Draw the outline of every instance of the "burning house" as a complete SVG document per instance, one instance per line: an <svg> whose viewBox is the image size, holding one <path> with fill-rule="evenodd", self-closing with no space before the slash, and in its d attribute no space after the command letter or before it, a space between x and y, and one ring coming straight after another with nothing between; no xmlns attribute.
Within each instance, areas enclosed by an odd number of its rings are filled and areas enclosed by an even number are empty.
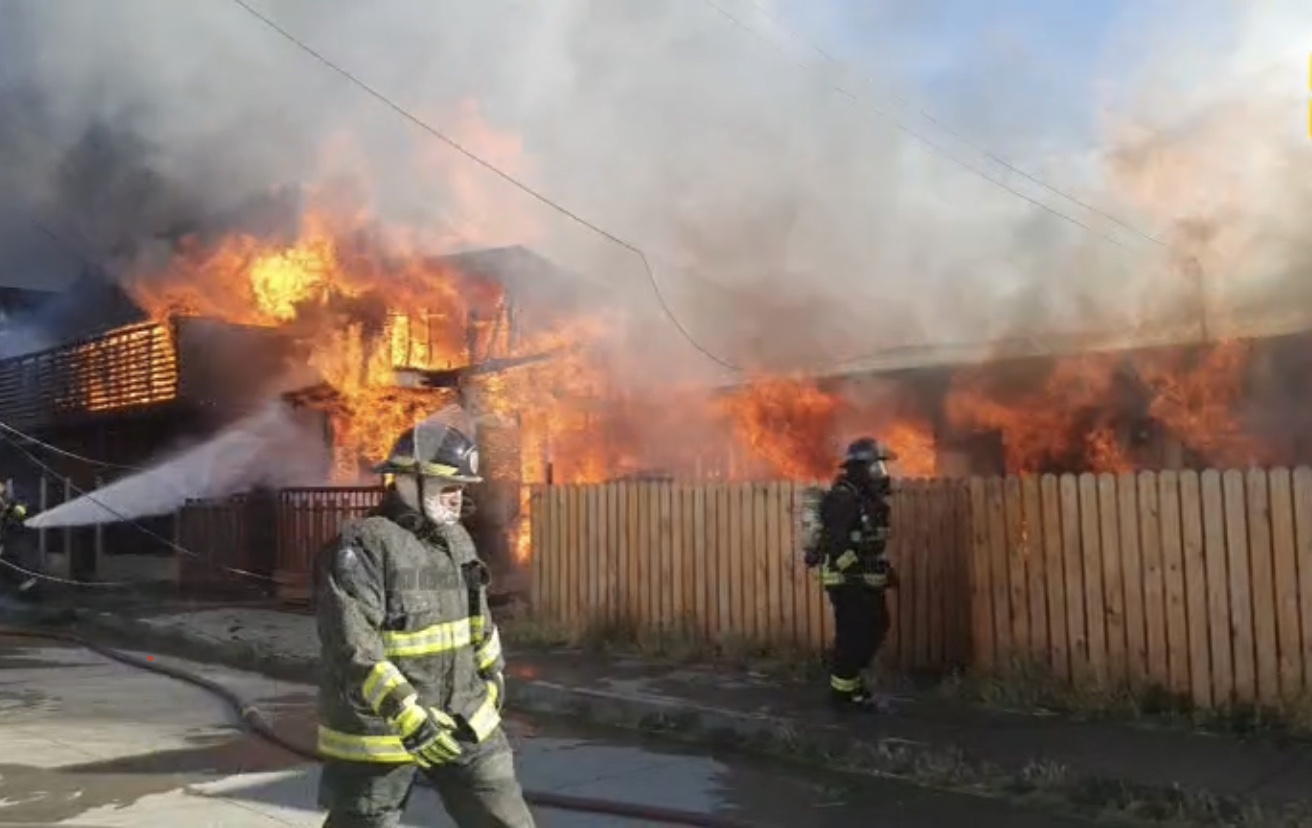
<svg viewBox="0 0 1312 828"><path fill-rule="evenodd" d="M560 345L542 331L548 308L570 300L552 263L521 247L471 251L441 258L392 262L357 239L349 253L355 266L341 282L306 283L341 247L308 262L287 247L271 243L266 257L247 251L226 271L210 258L204 272L214 278L233 277L238 300L249 300L245 314L195 298L227 294L186 294L187 282L127 285L138 322L0 362L0 420L34 439L4 446L1 457L23 496L45 510L110 483L98 499L109 513L75 528L44 529L41 541L53 568L79 580L122 578L172 580L177 574L172 515L119 522L114 508L124 477L178 449L207 442L274 400L282 399L308 433L318 433L326 462L310 482L343 486L366 496L379 482L368 470L398 433L423 415L455 401L476 415L488 481L475 489L469 523L489 559L509 562L524 465L519 407L509 400L516 372L560 357ZM254 549L227 562L271 577L278 537L243 537L242 544ZM265 449L266 464L284 448L272 444ZM363 275L379 281L354 285L346 279ZM416 273L429 281L416 286Z"/></svg>

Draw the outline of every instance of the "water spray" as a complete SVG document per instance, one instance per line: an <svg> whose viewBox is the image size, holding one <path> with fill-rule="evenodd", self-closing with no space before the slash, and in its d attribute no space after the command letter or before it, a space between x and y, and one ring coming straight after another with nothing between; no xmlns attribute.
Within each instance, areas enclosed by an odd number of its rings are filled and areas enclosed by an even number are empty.
<svg viewBox="0 0 1312 828"><path fill-rule="evenodd" d="M37 529L73 527L116 522L172 513L189 500L226 497L259 486L281 487L317 483L328 448L314 430L297 421L287 404L276 401L227 427L208 440L184 450L152 466L29 518L24 526Z"/></svg>

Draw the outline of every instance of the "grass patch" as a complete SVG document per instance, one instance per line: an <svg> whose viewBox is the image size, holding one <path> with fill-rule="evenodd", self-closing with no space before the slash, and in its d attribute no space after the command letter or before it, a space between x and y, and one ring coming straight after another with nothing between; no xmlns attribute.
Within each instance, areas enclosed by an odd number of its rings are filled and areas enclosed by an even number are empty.
<svg viewBox="0 0 1312 828"><path fill-rule="evenodd" d="M1081 676L1070 682L1057 676L1044 664L1017 659L990 674L955 673L937 684L934 689L939 698L1004 710L1035 714L1050 713L1084 720L1106 720L1181 727L1234 736L1259 736L1302 741L1312 739L1312 698L1304 694L1272 707L1240 702L1210 707L1199 706L1189 696L1173 692L1159 685L1133 686L1098 681L1094 676Z"/></svg>
<svg viewBox="0 0 1312 828"><path fill-rule="evenodd" d="M665 628L654 628L629 620L608 620L573 626L526 616L520 616L499 621L503 637L511 645L530 650L570 648L597 655L636 658L664 664L712 664L756 672L788 680L807 681L819 679L827 674L822 655L800 649L762 643L742 636L725 636L715 639L708 638L689 621Z"/></svg>
<svg viewBox="0 0 1312 828"><path fill-rule="evenodd" d="M1312 740L1312 696L1299 696L1277 706L1233 704L1216 707L1198 706L1188 697L1156 685L1134 687L1101 682L1088 675L1071 682L1054 674L1045 663L1017 659L990 673L959 671L943 676L912 679L876 665L878 685L890 692L929 691L942 700L1019 713L1059 715L1070 718L1188 728L1232 736L1254 736L1294 741ZM739 636L708 637L691 620L665 628L654 628L632 619L598 621L572 626L524 615L503 618L500 625L508 644L531 650L570 648L602 656L637 658L664 664L706 664L751 671L790 681L808 682L823 681L827 673L824 655L813 651L764 643Z"/></svg>

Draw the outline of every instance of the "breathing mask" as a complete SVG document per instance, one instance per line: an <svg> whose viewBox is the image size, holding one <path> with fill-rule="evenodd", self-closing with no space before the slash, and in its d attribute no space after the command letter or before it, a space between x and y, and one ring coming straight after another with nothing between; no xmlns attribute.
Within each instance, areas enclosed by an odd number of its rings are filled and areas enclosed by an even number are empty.
<svg viewBox="0 0 1312 828"><path fill-rule="evenodd" d="M440 525L450 525L459 521L463 504L464 484L451 482L440 478L403 475L396 476L394 483L397 494L406 505L418 511L435 524Z"/></svg>

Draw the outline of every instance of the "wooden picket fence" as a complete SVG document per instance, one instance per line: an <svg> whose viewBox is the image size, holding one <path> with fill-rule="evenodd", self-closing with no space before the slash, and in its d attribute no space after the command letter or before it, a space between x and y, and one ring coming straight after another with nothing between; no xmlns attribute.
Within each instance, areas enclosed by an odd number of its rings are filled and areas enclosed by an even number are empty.
<svg viewBox="0 0 1312 828"><path fill-rule="evenodd" d="M682 484L663 482L621 482L596 485L538 486L531 492L532 595L535 613L574 629L607 624L635 624L718 640L736 639L819 650L832 635L829 607L812 570L805 569L795 543L797 508L806 485L783 482L728 484ZM905 586L891 601L895 620L887 655L908 671L937 670L963 664L969 656L970 590L965 554L969 547L968 496L959 482L910 481L903 483L894 504L892 555Z"/></svg>
<svg viewBox="0 0 1312 828"><path fill-rule="evenodd" d="M902 575L902 588L894 597L895 628L888 650L892 665L913 672L963 667L996 672L1019 662L1040 664L1067 681L1160 687L1207 706L1246 702L1269 704L1312 693L1312 468L1146 472L1121 475L1055 475L903 482L895 501L890 554ZM535 487L530 498L534 611L570 627L621 621L653 628L677 628L712 639L732 637L817 649L825 646L832 633L823 594L795 547L797 506L804 485L787 483L691 484L630 482L599 485Z"/></svg>

